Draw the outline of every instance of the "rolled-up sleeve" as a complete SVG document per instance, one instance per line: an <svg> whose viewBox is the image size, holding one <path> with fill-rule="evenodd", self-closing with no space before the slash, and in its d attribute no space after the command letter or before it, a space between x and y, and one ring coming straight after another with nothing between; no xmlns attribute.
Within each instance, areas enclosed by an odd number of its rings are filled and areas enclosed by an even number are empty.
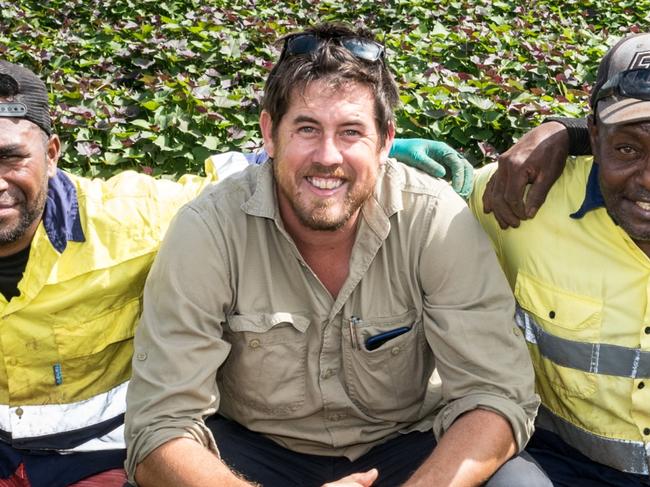
<svg viewBox="0 0 650 487"><path fill-rule="evenodd" d="M208 225L197 211L191 207L184 207L172 223L146 282L142 318L135 337L132 378L128 389L125 436L128 449L126 467L129 478L132 482L136 466L155 449L171 439L182 437L191 438L217 453L216 446L211 434L202 421L205 417L215 413L219 406L219 393L216 382L216 372L229 353L230 345L222 339L222 325L232 299L229 273L225 253L220 242L218 224Z"/></svg>
<svg viewBox="0 0 650 487"><path fill-rule="evenodd" d="M427 340L436 358L436 366L441 379L445 405L436 417L433 431L439 438L460 415L477 408L491 410L501 415L509 421L520 451L524 448L533 431L533 422L540 401L534 390L534 373L524 340L514 320L515 304L509 287L488 238L463 201L450 190L432 202L431 209L433 225L427 229L420 264L420 272L424 293L424 317Z"/></svg>

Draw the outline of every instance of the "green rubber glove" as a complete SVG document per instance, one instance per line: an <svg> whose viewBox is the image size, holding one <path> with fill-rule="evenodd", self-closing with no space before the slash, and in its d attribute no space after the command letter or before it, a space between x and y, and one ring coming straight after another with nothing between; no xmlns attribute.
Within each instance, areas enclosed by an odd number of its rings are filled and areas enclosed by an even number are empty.
<svg viewBox="0 0 650 487"><path fill-rule="evenodd" d="M451 172L451 186L462 198L467 199L471 193L473 181L473 166L455 150L443 142L417 138L415 139L395 139L391 148L389 155L406 164L421 170L434 177L441 178L447 174L447 168Z"/></svg>

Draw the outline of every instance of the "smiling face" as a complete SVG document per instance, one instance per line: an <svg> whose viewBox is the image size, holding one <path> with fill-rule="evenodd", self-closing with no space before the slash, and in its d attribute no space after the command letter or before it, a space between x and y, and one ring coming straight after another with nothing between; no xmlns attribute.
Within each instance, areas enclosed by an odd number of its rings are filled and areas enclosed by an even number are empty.
<svg viewBox="0 0 650 487"><path fill-rule="evenodd" d="M620 227L624 229L646 254L650 255L650 121L623 125L590 124L591 138L595 161L599 166L599 182L608 212Z"/></svg>
<svg viewBox="0 0 650 487"><path fill-rule="evenodd" d="M288 109L280 121L279 127L274 131L269 113L263 111L260 121L266 149L273 161L280 211L285 224L297 223L307 229L319 231L335 231L348 223L353 224L361 206L373 192L381 161L386 158L394 136L392 124L383 145L377 129L374 110L374 99L370 89L364 85L352 83L334 88L323 80L311 82L304 90L294 89Z"/></svg>
<svg viewBox="0 0 650 487"><path fill-rule="evenodd" d="M0 118L0 256L10 255L26 247L30 243L42 216L47 194L48 181L55 173L61 144L56 136L48 137L38 126L24 119Z"/></svg>

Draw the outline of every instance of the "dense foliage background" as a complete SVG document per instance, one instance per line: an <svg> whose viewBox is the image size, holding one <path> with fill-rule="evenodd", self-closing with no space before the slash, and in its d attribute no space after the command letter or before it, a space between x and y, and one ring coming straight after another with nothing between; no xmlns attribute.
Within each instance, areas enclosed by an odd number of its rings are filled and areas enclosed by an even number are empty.
<svg viewBox="0 0 650 487"><path fill-rule="evenodd" d="M207 154L232 149L252 150L260 145L256 121L263 82L280 50L273 42L285 34L322 20L340 20L365 24L382 36L402 91L402 107L397 116L402 135L441 139L461 150L477 165L508 147L521 133L550 113L578 116L585 112L589 85L593 82L599 58L619 36L650 27L650 0L565 0L561 1L439 0L323 0L295 1L257 0L0 0L0 58L22 63L40 73L50 86L55 126L65 143L65 155L61 165L78 173L106 176L125 168L175 175L189 171L199 172Z"/></svg>

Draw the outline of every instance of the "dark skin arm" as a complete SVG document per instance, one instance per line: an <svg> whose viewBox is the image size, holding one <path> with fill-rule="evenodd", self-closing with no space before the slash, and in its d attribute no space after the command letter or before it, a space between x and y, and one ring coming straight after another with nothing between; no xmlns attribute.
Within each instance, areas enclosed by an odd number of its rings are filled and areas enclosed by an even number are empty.
<svg viewBox="0 0 650 487"><path fill-rule="evenodd" d="M521 220L532 218L543 203L551 187L563 171L569 148L569 138L563 125L557 122L547 122L526 133L516 144L499 157L497 170L490 180L483 195L484 212L493 212L501 228L518 227Z"/></svg>

